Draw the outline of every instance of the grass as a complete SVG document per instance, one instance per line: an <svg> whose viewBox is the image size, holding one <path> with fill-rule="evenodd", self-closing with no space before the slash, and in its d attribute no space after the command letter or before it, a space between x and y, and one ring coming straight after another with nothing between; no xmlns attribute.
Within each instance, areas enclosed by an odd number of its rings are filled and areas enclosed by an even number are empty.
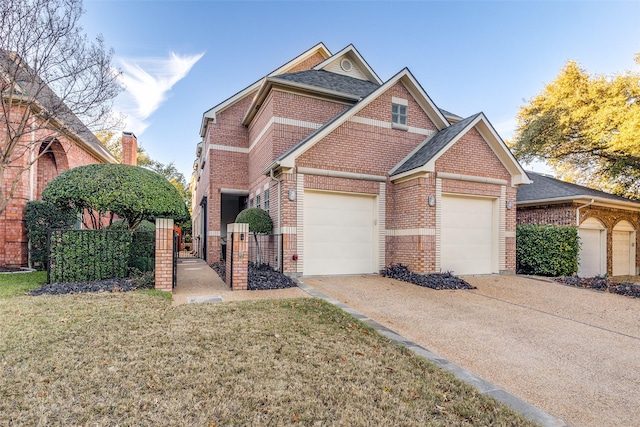
<svg viewBox="0 0 640 427"><path fill-rule="evenodd" d="M10 298L16 296L22 295L31 290L38 288L46 282L47 273L43 271L38 272L18 273L0 274L0 299Z"/></svg>
<svg viewBox="0 0 640 427"><path fill-rule="evenodd" d="M484 395L423 359L394 344L354 318L322 300L307 299L211 304L193 304L172 308L167 300L148 293L134 293L24 297L0 299L0 425L190 425L213 426L268 425L376 425L431 426L476 425L517 426L534 425L507 407Z"/></svg>

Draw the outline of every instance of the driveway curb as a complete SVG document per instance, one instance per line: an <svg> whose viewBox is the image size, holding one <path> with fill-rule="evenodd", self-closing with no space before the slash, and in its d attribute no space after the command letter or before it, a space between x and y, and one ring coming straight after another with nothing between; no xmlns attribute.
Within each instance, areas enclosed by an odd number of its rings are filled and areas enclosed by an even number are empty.
<svg viewBox="0 0 640 427"><path fill-rule="evenodd" d="M362 321L390 340L412 351L416 354L429 360L441 368L453 374L459 379L473 386L482 394L488 395L516 410L526 417L546 427L568 427L567 424L534 406L481 378L461 367L443 358L412 341L408 340L394 331L358 312L340 301L334 299L310 286L299 279L296 279L299 288L314 297L322 299L330 303Z"/></svg>

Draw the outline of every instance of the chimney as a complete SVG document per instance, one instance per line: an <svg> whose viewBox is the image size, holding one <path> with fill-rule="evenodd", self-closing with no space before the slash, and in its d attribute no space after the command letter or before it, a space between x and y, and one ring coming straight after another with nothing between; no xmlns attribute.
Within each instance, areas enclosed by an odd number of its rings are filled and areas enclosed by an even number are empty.
<svg viewBox="0 0 640 427"><path fill-rule="evenodd" d="M137 139L135 135L131 132L123 132L122 137L122 164L137 166Z"/></svg>

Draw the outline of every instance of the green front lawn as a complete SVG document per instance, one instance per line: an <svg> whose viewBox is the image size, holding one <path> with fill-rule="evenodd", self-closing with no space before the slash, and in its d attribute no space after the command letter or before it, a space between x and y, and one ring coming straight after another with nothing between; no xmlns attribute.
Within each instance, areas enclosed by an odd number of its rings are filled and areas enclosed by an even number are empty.
<svg viewBox="0 0 640 427"><path fill-rule="evenodd" d="M0 305L0 425L193 425L197 426L250 425L386 425L418 426L485 425L519 426L534 425L504 405L484 395L407 350L396 345L336 307L317 299L304 299L212 304L191 304L173 308L168 300L147 292L3 298Z"/></svg>
<svg viewBox="0 0 640 427"><path fill-rule="evenodd" d="M22 295L31 290L41 287L46 281L47 273L40 271L38 272L20 273L0 274L0 299L8 298Z"/></svg>

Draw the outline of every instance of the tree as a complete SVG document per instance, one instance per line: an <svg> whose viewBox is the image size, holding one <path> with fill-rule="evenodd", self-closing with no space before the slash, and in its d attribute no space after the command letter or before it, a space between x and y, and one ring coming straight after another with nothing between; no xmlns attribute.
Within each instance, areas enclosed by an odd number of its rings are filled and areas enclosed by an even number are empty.
<svg viewBox="0 0 640 427"><path fill-rule="evenodd" d="M118 76L111 65L112 51L105 49L103 39L89 41L78 23L83 11L82 0L0 0L0 183L0 214L4 211L9 201L13 198L24 173L45 153L58 136L93 136L89 130L105 126L105 119L110 117L111 102L122 88L118 83ZM13 173L6 173L11 166Z"/></svg>
<svg viewBox="0 0 640 427"><path fill-rule="evenodd" d="M183 174L177 170L173 161L167 165L158 161L151 159L145 149L138 145L137 150L137 161L138 165L153 171L163 176L173 184L183 199L190 213L191 213L191 192ZM122 136L116 138L113 132L107 132L101 132L97 134L98 139L107 147L117 160L122 161Z"/></svg>
<svg viewBox="0 0 640 427"><path fill-rule="evenodd" d="M640 73L634 72L621 73L610 76L591 76L575 62L569 61L560 72L557 78L545 87L541 93L520 109L518 116L518 126L512 147L516 156L525 163L535 159L545 160L563 178L580 184L594 187L632 198L640 198ZM640 65L640 54L635 59Z"/></svg>
<svg viewBox="0 0 640 427"><path fill-rule="evenodd" d="M249 232L253 233L254 239L256 243L257 255L257 264L261 263L260 251L257 234L267 234L271 232L273 227L273 223L269 213L262 209L258 208L249 208L240 212L237 216L235 222L238 223L249 223Z"/></svg>
<svg viewBox="0 0 640 427"><path fill-rule="evenodd" d="M173 185L163 177L156 173L140 167L118 164L96 164L77 167L64 172L49 183L43 192L43 199L62 208L70 208L78 213L85 212L84 219L85 225L91 228L99 228L112 225L115 215L125 219L129 229L135 230L142 220L153 220L158 217L171 217L178 223L190 221L190 217L182 199Z"/></svg>

